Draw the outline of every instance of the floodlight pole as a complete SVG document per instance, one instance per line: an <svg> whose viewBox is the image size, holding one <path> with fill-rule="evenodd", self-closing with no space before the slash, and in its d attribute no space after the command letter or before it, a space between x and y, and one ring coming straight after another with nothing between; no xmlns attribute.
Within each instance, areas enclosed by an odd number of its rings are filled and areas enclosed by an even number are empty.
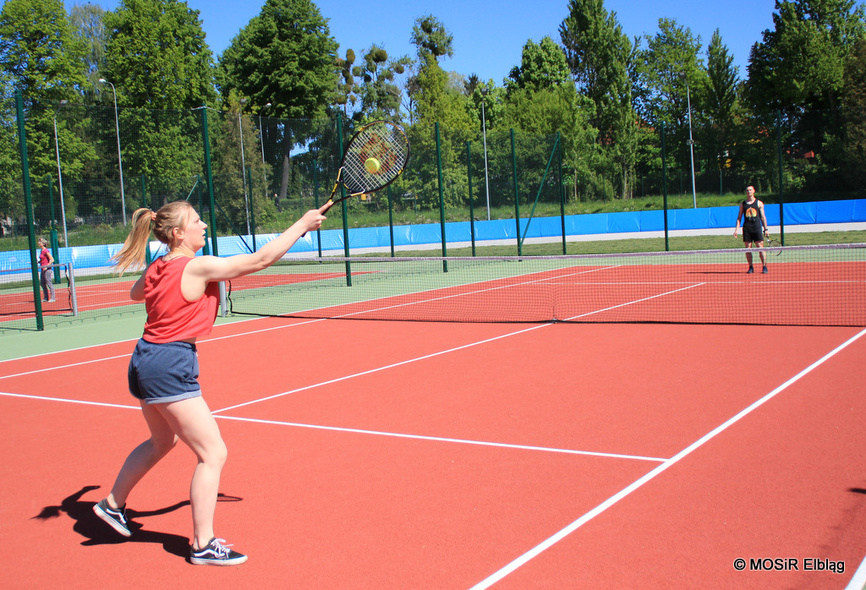
<svg viewBox="0 0 866 590"><path fill-rule="evenodd" d="M687 90L688 118L689 126L689 138L688 142L690 150L691 166L691 174L693 198L693 207L696 208L696 197L695 178L694 155L694 142L692 136L692 121L690 101L690 90L688 82L686 80Z"/></svg>
<svg viewBox="0 0 866 590"><path fill-rule="evenodd" d="M116 96L116 90L114 84L101 77L98 82L111 85L113 95L116 130L119 170L122 210L123 224L127 226L127 220L125 202L125 195L123 175L121 149L117 103Z"/></svg>
<svg viewBox="0 0 866 590"><path fill-rule="evenodd" d="M262 163L265 164L264 141L264 136L262 124L262 118L261 113L272 106L272 105L269 101L260 111L258 116L259 120L259 129L261 149L262 159Z"/></svg>
<svg viewBox="0 0 866 590"><path fill-rule="evenodd" d="M482 113L483 135L484 158L485 168L485 190L486 194L487 216L488 221L491 219L490 204L489 177L488 172L488 158L487 153L486 130L486 126L485 103L484 98L487 94L482 91Z"/></svg>

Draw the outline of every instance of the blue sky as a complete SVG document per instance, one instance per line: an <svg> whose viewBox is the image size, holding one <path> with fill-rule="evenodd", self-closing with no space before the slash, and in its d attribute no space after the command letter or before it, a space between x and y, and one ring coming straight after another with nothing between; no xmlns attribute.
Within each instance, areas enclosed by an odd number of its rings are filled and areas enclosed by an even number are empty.
<svg viewBox="0 0 866 590"><path fill-rule="evenodd" d="M568 0L538 0L531 2L512 0L440 0L434 3L409 0L379 0L367 3L342 0L317 0L316 5L329 21L331 33L340 44L341 54L349 47L359 54L374 43L384 47L391 56L408 55L415 57L414 46L409 42L415 18L433 13L454 36L454 57L441 60L442 67L467 76L474 73L484 80L492 79L500 86L512 67L519 64L522 48L529 38L538 43L546 35L559 42L558 28L568 12ZM605 9L615 12L626 34L650 36L657 32L659 17L672 18L701 38L704 49L717 28L740 70L740 76L745 78L750 47L761 38L762 31L773 27L772 18L775 0L729 0L725 2L704 2L692 0L605 0ZM188 6L199 11L208 44L215 55L219 55L250 19L258 14L264 2L260 0L187 0ZM106 9L114 9L120 3L116 0L93 0ZM67 9L82 0L65 0Z"/></svg>

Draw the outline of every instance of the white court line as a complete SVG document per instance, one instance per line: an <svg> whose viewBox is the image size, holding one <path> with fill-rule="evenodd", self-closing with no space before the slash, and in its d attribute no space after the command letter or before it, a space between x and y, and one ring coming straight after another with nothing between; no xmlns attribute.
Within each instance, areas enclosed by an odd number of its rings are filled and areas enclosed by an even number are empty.
<svg viewBox="0 0 866 590"><path fill-rule="evenodd" d="M5 379L35 374L113 360L121 358L130 357L132 352L99 358L80 362L54 366L41 369L6 375L0 375L0 380ZM285 329L312 323L323 321L323 319L314 319L295 323L260 329L223 336L214 337L200 340L198 344L261 333L273 330ZM129 342L137 342L138 338L110 343L89 346L67 351L61 351L49 353L44 353L30 357L24 357L16 359L9 359L1 362L8 362L14 360L23 360L79 350ZM253 320L241 320L244 321L258 321L266 318L257 318Z"/></svg>
<svg viewBox="0 0 866 590"><path fill-rule="evenodd" d="M559 453L620 459L637 460L655 462L663 462L667 459L654 457L556 448L472 440L388 432L359 429L308 424L220 415L216 417L222 419L263 424L322 430L347 433L362 434L437 442L442 442L501 448Z"/></svg>
<svg viewBox="0 0 866 590"><path fill-rule="evenodd" d="M845 590L864 590L866 587L866 559L865 557L847 586L846 586Z"/></svg>
<svg viewBox="0 0 866 590"><path fill-rule="evenodd" d="M65 398L61 398L4 392L0 391L0 396L28 399L33 400L48 401L66 403L95 406L136 410L141 410L140 405L128 405L89 401Z"/></svg>
<svg viewBox="0 0 866 590"><path fill-rule="evenodd" d="M461 350L532 331L552 325L548 323L533 326L482 340L472 342L456 347L412 358L348 375L316 383L280 393L212 411L212 413L216 414L262 402L275 399L296 393L372 374L405 365L447 354Z"/></svg>
<svg viewBox="0 0 866 590"><path fill-rule="evenodd" d="M472 440L388 432L341 427L288 422L231 416L217 415L214 418L243 422L320 430L346 433L363 434L404 439L451 443L489 447L589 456L618 459L646 461L661 463L667 459L647 456L556 448ZM62 398L11 393L0 391L0 396L55 402L134 410L141 410L140 406L117 404Z"/></svg>
<svg viewBox="0 0 866 590"><path fill-rule="evenodd" d="M556 544L588 522L614 505L692 453L792 385L862 337L866 334L866 330L863 330L763 397L674 456L579 518L569 525L474 586L469 590L482 590L488 588Z"/></svg>
<svg viewBox="0 0 866 590"><path fill-rule="evenodd" d="M212 411L215 414L275 399L296 393L368 375L447 354L529 332L535 330L555 325L555 323L544 323L482 340L472 342L459 346L386 365L344 376L316 383L302 387ZM696 287L701 286L701 283L675 290L583 314L574 317L583 317L642 302Z"/></svg>

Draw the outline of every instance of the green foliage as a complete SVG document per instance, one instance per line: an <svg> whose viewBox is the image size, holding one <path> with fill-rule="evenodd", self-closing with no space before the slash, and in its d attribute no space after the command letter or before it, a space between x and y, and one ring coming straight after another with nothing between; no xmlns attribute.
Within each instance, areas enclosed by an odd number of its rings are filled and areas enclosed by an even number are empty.
<svg viewBox="0 0 866 590"><path fill-rule="evenodd" d="M629 198L633 191L633 178L637 161L638 119L634 107L635 98L633 89L636 85L635 60L635 48L623 33L615 14L604 9L602 0L570 0L569 14L560 27L560 33L571 72L583 95L591 101L592 109L589 122L597 131L598 153L592 165L596 173L588 172L582 179L580 175L574 175L575 194L580 183L584 188L584 194L606 194L605 182L598 183L599 171L603 178L617 178L618 194Z"/></svg>
<svg viewBox="0 0 866 590"><path fill-rule="evenodd" d="M736 119L738 104L738 96L739 76L727 48L722 42L720 33L716 29L707 51L707 76L704 86L698 89L697 97L703 122L701 140L706 160L719 169L725 168L728 164L728 155L737 140L736 134L737 130Z"/></svg>
<svg viewBox="0 0 866 590"><path fill-rule="evenodd" d="M95 4L88 3L83 5L77 4L71 8L69 19L73 34L80 39L84 50L84 66L86 75L91 86L96 86L105 68L105 59L108 34L104 22L105 9Z"/></svg>
<svg viewBox="0 0 866 590"><path fill-rule="evenodd" d="M314 117L324 114L325 107L335 98L338 80L337 54L338 44L330 34L327 22L316 5L309 0L268 0L259 14L244 27L221 56L219 82L224 98L233 88L257 105L272 104L271 111L273 116L288 118Z"/></svg>
<svg viewBox="0 0 866 590"><path fill-rule="evenodd" d="M355 66L352 70L353 78L359 78L363 81L357 88L356 92L360 100L360 110L354 114L354 119L363 122L382 119L400 121L401 91L397 83L397 77L405 73L406 68L411 61L407 56L395 59L389 59L388 53L382 48L374 44L364 55L362 65Z"/></svg>
<svg viewBox="0 0 866 590"><path fill-rule="evenodd" d="M438 19L431 15L427 15L416 19L412 32L411 41L417 48L419 58L423 61L427 54L435 59L443 55L449 57L453 56L453 36Z"/></svg>
<svg viewBox="0 0 866 590"><path fill-rule="evenodd" d="M795 106L808 106L817 107L832 106L843 84L845 62L853 43L864 36L864 7L853 0L806 0L778 1L773 16L774 30L764 30L762 42L754 44L751 52L749 67L749 95L756 111L787 110Z"/></svg>
<svg viewBox="0 0 866 590"><path fill-rule="evenodd" d="M526 89L532 91L546 90L570 82L570 73L564 52L550 37L544 37L539 45L530 39L523 47L521 65L513 68L505 82L508 92L519 89Z"/></svg>
<svg viewBox="0 0 866 590"><path fill-rule="evenodd" d="M846 68L844 89L842 99L845 110L843 129L842 150L846 164L844 171L850 185L856 187L866 186L866 40L860 40L853 51Z"/></svg>
<svg viewBox="0 0 866 590"><path fill-rule="evenodd" d="M215 102L212 54L206 43L198 11L190 9L185 3L174 0L122 0L117 10L105 14L104 21L109 33L106 54L104 77L112 81L122 92L118 92L118 105L124 107L144 107L158 109L188 109Z"/></svg>

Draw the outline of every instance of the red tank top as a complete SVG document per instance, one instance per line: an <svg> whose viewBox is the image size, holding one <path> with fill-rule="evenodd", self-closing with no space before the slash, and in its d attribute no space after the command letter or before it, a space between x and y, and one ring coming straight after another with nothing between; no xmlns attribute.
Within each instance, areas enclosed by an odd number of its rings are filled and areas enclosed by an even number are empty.
<svg viewBox="0 0 866 590"><path fill-rule="evenodd" d="M219 302L219 283L212 282L208 284L202 297L192 303L184 299L181 290L181 280L185 267L193 259L184 256L166 261L163 256L154 261L146 271L144 290L147 315L143 336L145 340L158 344L207 336L211 332L216 315Z"/></svg>

